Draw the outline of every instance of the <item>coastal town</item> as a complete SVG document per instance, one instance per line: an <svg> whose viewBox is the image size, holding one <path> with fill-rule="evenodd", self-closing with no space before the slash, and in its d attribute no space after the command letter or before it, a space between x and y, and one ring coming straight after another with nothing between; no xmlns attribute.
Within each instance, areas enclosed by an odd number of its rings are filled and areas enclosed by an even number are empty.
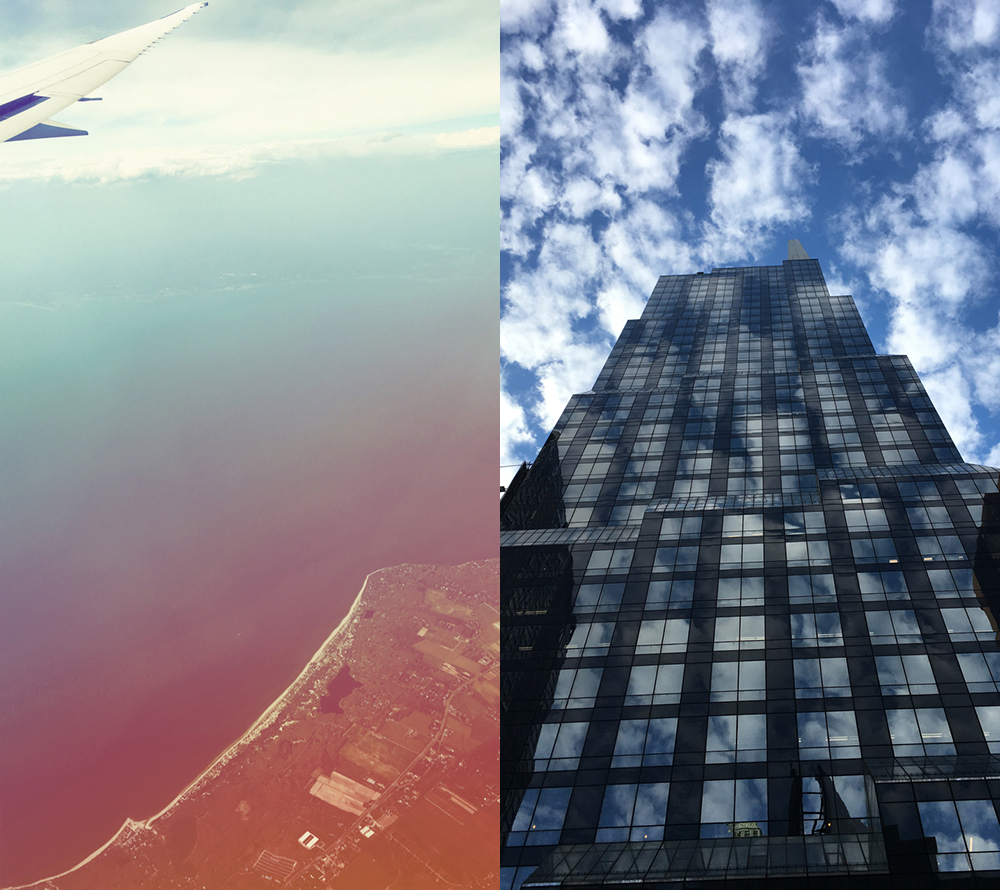
<svg viewBox="0 0 1000 890"><path fill-rule="evenodd" d="M458 887L476 890L498 887L500 634L497 559L449 567L405 565L371 573L347 617L293 683L251 729L162 812L143 822L129 820L107 846L71 872L29 885L36 890L129 890L179 888L194 890L331 887L374 890Z"/></svg>

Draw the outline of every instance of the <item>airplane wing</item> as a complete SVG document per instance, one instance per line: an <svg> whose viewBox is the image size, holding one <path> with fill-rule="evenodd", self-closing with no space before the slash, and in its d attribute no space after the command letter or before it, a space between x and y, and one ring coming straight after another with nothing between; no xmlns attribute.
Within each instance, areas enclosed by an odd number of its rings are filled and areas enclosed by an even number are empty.
<svg viewBox="0 0 1000 890"><path fill-rule="evenodd" d="M155 21L61 53L42 61L31 64L0 76L0 142L61 136L87 135L87 131L74 128L53 120L54 115L77 102L119 73L153 44L205 6L208 2L197 2Z"/></svg>

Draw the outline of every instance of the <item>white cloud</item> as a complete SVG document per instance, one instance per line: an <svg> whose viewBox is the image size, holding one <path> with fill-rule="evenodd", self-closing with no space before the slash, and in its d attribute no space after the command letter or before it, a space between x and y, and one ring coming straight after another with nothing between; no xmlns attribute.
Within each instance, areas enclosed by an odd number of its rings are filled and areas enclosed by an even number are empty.
<svg viewBox="0 0 1000 890"><path fill-rule="evenodd" d="M927 34L953 52L960 52L979 47L994 45L1000 40L1000 0L934 0L932 18Z"/></svg>
<svg viewBox="0 0 1000 890"><path fill-rule="evenodd" d="M286 161L369 155L424 155L485 148L499 145L500 127L488 127L456 132L419 135L388 133L328 140L303 140L245 145L184 145L76 152L64 158L38 159L32 142L3 145L4 163L0 168L0 186L20 181L55 181L100 184L162 176L226 176L240 178L254 175L266 166Z"/></svg>
<svg viewBox="0 0 1000 890"><path fill-rule="evenodd" d="M852 18L875 24L884 24L891 20L896 11L895 0L831 0L839 13L845 18Z"/></svg>
<svg viewBox="0 0 1000 890"><path fill-rule="evenodd" d="M708 13L712 52L721 73L724 103L732 110L750 111L756 92L756 82L765 69L770 35L775 27L767 19L758 3L751 0L708 0Z"/></svg>
<svg viewBox="0 0 1000 890"><path fill-rule="evenodd" d="M552 40L561 43L564 52L598 55L605 55L611 49L611 41L600 14L600 9L587 0L565 0L556 25L556 32Z"/></svg>
<svg viewBox="0 0 1000 890"><path fill-rule="evenodd" d="M619 20L632 20L638 18L642 13L642 5L640 0L598 0L600 7L605 10L612 19Z"/></svg>
<svg viewBox="0 0 1000 890"><path fill-rule="evenodd" d="M991 411L1000 411L1000 325L988 331L977 333L977 346L968 357L966 363L972 382L976 397Z"/></svg>
<svg viewBox="0 0 1000 890"><path fill-rule="evenodd" d="M723 157L709 163L711 220L700 253L710 262L717 263L756 252L773 236L774 228L805 220L810 216L806 190L812 178L812 171L801 156L787 117L777 112L766 114L728 117L722 124L720 143Z"/></svg>
<svg viewBox="0 0 1000 890"><path fill-rule="evenodd" d="M937 372L922 374L922 381L936 408L956 445L967 459L976 455L983 443L983 435L972 411L970 387L960 368L956 364Z"/></svg>
<svg viewBox="0 0 1000 890"><path fill-rule="evenodd" d="M597 296L596 304L600 314L602 327L616 337L620 334L628 320L637 318L641 313L645 305L645 301L636 289L631 289L619 282L611 282L603 287Z"/></svg>
<svg viewBox="0 0 1000 890"><path fill-rule="evenodd" d="M300 3L284 10L268 38L225 36L244 11L223 0L194 18L100 89L101 102L75 105L61 113L58 119L90 131L90 137L3 145L4 165L29 154L41 168L56 169L66 178L111 179L156 173L158 156L164 173L195 170L200 173L239 171L257 159L266 162L282 156L308 154L311 143L354 139L354 151L372 137L401 132L421 134L408 145L431 145L425 134L441 133L444 143L475 137L467 135L499 110L499 82L495 66L482 50L493 41L474 14L468 23L451 11L452 28L429 27L446 16L448 0L430 0L422 14L408 15L396 0L375 0L380 10L395 9L410 20L414 34L390 45L385 39L316 41L316 33L336 34L340 16L357 19L358 3L348 0L335 16L323 4ZM57 51L103 33L64 34L45 50ZM123 25L117 21L103 24L109 34Z"/></svg>
<svg viewBox="0 0 1000 890"><path fill-rule="evenodd" d="M891 353L908 354L959 448L969 460L986 460L982 450L987 447L976 411L977 407L993 411L1000 409L1000 396L996 382L1000 373L1000 327L985 331L972 326L966 313L992 281L990 251L981 240L965 230L990 213L989 187L985 187L980 154L967 149L976 144L975 138L961 145L945 144L932 162L923 165L909 183L895 186L893 194L879 197L863 215L851 215L844 221L844 253L867 273L870 283L888 299L889 323L885 348Z"/></svg>
<svg viewBox="0 0 1000 890"><path fill-rule="evenodd" d="M994 58L981 61L960 75L957 91L967 108L972 111L975 121L981 128L1000 129L1000 60Z"/></svg>
<svg viewBox="0 0 1000 890"><path fill-rule="evenodd" d="M959 226L970 221L979 211L979 200L977 194L976 172L971 164L958 153L946 152L932 163L922 167L914 178L912 189L922 216L937 225Z"/></svg>
<svg viewBox="0 0 1000 890"><path fill-rule="evenodd" d="M694 114L692 105L699 81L698 58L707 42L703 29L697 24L672 15L669 11L661 9L635 42L644 52L642 60L651 74L649 94L666 115L662 122L665 128L687 126L700 131L703 125L699 115Z"/></svg>
<svg viewBox="0 0 1000 890"><path fill-rule="evenodd" d="M957 108L947 107L933 114L925 120L924 125L931 140L944 143L952 143L970 135L970 127L964 116Z"/></svg>
<svg viewBox="0 0 1000 890"><path fill-rule="evenodd" d="M642 14L639 3L565 0L555 4L552 31L539 41L508 36L502 60L505 81L518 83L506 91L510 108L505 112L501 194L504 204L501 243L518 265L504 296L501 344L504 358L535 374L533 394L521 403L527 418L548 428L554 422L570 394L591 387L616 335L627 318L637 316L655 278L673 262L691 258L683 244L680 221L660 207L653 195L676 194L682 158L689 143L706 132L706 123L693 104L703 80L700 57L708 42L703 25L663 8L638 28L634 42L626 47L606 24L606 19L632 19ZM529 115L532 128L521 129Z"/></svg>
<svg viewBox="0 0 1000 890"><path fill-rule="evenodd" d="M871 45L864 26L851 25L839 29L820 15L816 20L816 33L803 49L796 69L802 85L802 113L817 135L830 139L849 150L857 149L866 136L898 136L906 133L907 115L897 90L888 82L885 58Z"/></svg>
<svg viewBox="0 0 1000 890"><path fill-rule="evenodd" d="M504 0L500 4L500 19L501 29L506 32L513 33L520 32L529 35L535 35L543 31L550 21L553 13L553 7L549 0Z"/></svg>
<svg viewBox="0 0 1000 890"><path fill-rule="evenodd" d="M523 408L511 398L501 371L501 449L500 453L501 485L506 485L513 476L520 460L517 456L517 451L520 446L532 443L533 437L527 425Z"/></svg>

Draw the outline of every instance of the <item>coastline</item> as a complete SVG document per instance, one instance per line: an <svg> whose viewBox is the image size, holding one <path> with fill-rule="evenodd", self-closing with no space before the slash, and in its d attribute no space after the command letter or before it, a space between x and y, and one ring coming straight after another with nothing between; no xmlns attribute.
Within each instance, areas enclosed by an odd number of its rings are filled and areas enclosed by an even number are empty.
<svg viewBox="0 0 1000 890"><path fill-rule="evenodd" d="M226 748L161 811L144 820L127 819L107 842L71 868L57 874L40 878L30 883L2 887L0 890L28 890L69 875L90 863L115 843L127 831L134 833L152 829L153 822L165 816L199 786L205 779L212 778L214 772L224 766L246 743L255 739L258 734L272 724L286 701L308 677L311 670L319 664L330 646L354 618L371 578L387 569L382 567L367 574L362 585L349 610L291 683L261 714L240 738Z"/></svg>

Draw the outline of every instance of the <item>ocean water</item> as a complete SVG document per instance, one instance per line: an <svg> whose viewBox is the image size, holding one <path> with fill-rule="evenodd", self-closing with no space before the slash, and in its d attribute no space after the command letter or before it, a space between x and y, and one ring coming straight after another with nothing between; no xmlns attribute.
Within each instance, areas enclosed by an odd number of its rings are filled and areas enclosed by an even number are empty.
<svg viewBox="0 0 1000 890"><path fill-rule="evenodd" d="M496 298L479 277L428 280L378 271L332 280L256 282L244 276L227 286L163 294L156 300L96 297L37 305L0 302L0 833L0 885L36 879L71 867L114 834L125 818L147 818L168 803L286 687L348 609L369 570L407 562L450 564L496 555Z"/></svg>

